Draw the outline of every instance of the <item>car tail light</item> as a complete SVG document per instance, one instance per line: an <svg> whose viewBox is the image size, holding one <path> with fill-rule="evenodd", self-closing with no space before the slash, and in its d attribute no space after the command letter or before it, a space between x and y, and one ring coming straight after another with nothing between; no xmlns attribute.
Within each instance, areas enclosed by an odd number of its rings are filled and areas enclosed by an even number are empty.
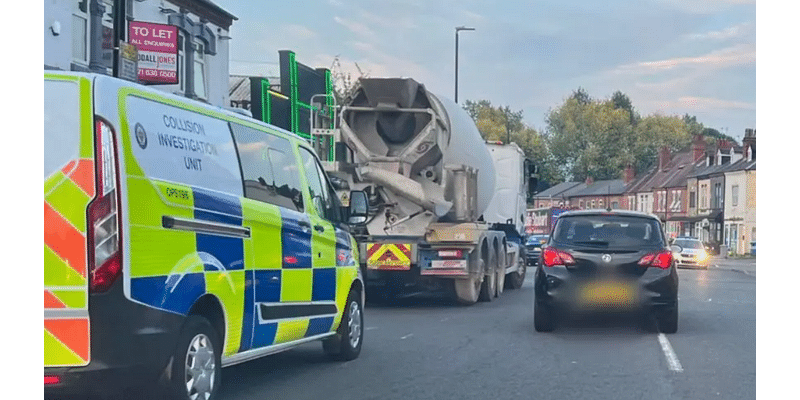
<svg viewBox="0 0 800 400"><path fill-rule="evenodd" d="M56 376L44 376L44 385L49 385L56 384L60 383L60 377Z"/></svg>
<svg viewBox="0 0 800 400"><path fill-rule="evenodd" d="M96 119L95 160L96 186L96 196L88 206L88 234L90 277L90 291L95 292L105 292L121 274L122 266L122 260L120 248L120 228L121 220L119 210L119 183L117 150L113 130L110 125L101 119Z"/></svg>
<svg viewBox="0 0 800 400"><path fill-rule="evenodd" d="M456 249L458 250L439 250L438 252L438 256L442 258L463 258L463 254L462 250Z"/></svg>
<svg viewBox="0 0 800 400"><path fill-rule="evenodd" d="M564 251L549 247L544 249L542 253L543 261L543 265L547 267L551 267L555 265L574 265L575 261L573 257L568 253Z"/></svg>
<svg viewBox="0 0 800 400"><path fill-rule="evenodd" d="M642 266L650 266L657 267L662 269L666 269L670 267L673 257L672 251L665 250L660 252L650 253L644 256L639 260L638 264Z"/></svg>

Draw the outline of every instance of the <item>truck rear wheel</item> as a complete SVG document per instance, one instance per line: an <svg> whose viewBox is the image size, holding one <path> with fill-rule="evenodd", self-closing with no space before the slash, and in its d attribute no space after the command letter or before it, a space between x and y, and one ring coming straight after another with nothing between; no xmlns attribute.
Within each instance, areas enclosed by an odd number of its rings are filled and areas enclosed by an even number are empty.
<svg viewBox="0 0 800 400"><path fill-rule="evenodd" d="M493 251L489 251L488 271L483 271L484 277L483 283L480 289L480 295L479 300L483 302L491 302L496 293L496 286L497 282L496 277L497 276L496 271L496 257Z"/></svg>
<svg viewBox="0 0 800 400"><path fill-rule="evenodd" d="M453 280L455 292L455 295L457 302L463 305L471 305L477 302L481 284L480 278L472 276L467 279L457 279Z"/></svg>
<svg viewBox="0 0 800 400"><path fill-rule="evenodd" d="M498 252L496 271L496 297L500 297L503 292L505 285L505 281L506 273L505 275L506 263L506 257L505 248L500 248Z"/></svg>
<svg viewBox="0 0 800 400"><path fill-rule="evenodd" d="M485 268L484 262L479 256L477 248L471 255L475 255L475 257L471 257L470 264L475 263L475 265L471 265L469 278L465 279L453 279L454 291L457 302L464 305L471 305L477 302L479 297L483 280L480 278L484 276Z"/></svg>

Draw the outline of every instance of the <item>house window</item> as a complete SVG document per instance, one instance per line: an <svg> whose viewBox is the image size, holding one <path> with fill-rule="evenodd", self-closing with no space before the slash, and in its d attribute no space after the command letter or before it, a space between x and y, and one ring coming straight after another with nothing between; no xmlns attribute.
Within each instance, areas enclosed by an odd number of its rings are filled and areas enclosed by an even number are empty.
<svg viewBox="0 0 800 400"><path fill-rule="evenodd" d="M738 204L738 198L739 186L737 185L733 185L731 190L732 194L732 206L737 206Z"/></svg>
<svg viewBox="0 0 800 400"><path fill-rule="evenodd" d="M690 191L689 196L689 207L691 208L695 208L696 206L696 192L694 191Z"/></svg>
<svg viewBox="0 0 800 400"><path fill-rule="evenodd" d="M603 208L604 206L604 202L603 200L599 200L599 204L598 206L599 208Z"/></svg>
<svg viewBox="0 0 800 400"><path fill-rule="evenodd" d="M681 211L681 199L680 192L677 190L672 190L671 193L672 197L672 201L670 204L670 210L674 212L678 212Z"/></svg>
<svg viewBox="0 0 800 400"><path fill-rule="evenodd" d="M592 200L591 203L591 208L594 209L595 207L595 200Z"/></svg>
<svg viewBox="0 0 800 400"><path fill-rule="evenodd" d="M194 58L194 90L195 94L198 98L206 100L208 96L206 90L206 74L205 51L205 46L200 42L194 42L195 49Z"/></svg>
<svg viewBox="0 0 800 400"><path fill-rule="evenodd" d="M579 207L580 209L584 209L584 203L582 199L579 203Z"/></svg>
<svg viewBox="0 0 800 400"><path fill-rule="evenodd" d="M619 203L617 201L613 201L615 202L612 202L612 209L619 209Z"/></svg>
<svg viewBox="0 0 800 400"><path fill-rule="evenodd" d="M88 65L89 47L89 25L88 0L79 0L73 12L72 19L72 60L83 65Z"/></svg>

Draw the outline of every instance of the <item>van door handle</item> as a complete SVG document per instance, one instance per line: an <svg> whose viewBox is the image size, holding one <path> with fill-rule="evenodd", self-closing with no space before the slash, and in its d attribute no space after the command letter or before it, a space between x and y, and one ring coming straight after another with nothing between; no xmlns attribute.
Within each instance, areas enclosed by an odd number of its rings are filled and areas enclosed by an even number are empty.
<svg viewBox="0 0 800 400"><path fill-rule="evenodd" d="M311 227L310 223L305 221L300 220L299 222L298 220L298 225L301 227L305 228L310 229Z"/></svg>
<svg viewBox="0 0 800 400"><path fill-rule="evenodd" d="M325 231L325 230L324 226L320 225L315 225L314 228L317 231L321 233Z"/></svg>

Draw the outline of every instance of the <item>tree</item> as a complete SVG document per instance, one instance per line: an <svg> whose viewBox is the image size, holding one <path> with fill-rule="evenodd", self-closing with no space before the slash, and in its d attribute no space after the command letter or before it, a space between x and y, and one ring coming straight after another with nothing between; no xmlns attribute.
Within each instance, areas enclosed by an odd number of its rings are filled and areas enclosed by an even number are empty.
<svg viewBox="0 0 800 400"><path fill-rule="evenodd" d="M692 136L690 132L690 125L686 124L685 120L676 116L666 116L655 114L643 118L636 127L636 143L634 151L637 156L635 161L636 171L646 171L656 165L658 161L658 152L662 147L666 147L673 153L685 150L688 148L692 140Z"/></svg>
<svg viewBox="0 0 800 400"><path fill-rule="evenodd" d="M588 105L593 101L586 90L580 87L573 92L570 98L576 100L579 104L584 105Z"/></svg>
<svg viewBox="0 0 800 400"><path fill-rule="evenodd" d="M634 131L629 112L621 108L615 108L612 101L593 101L584 104L574 96L567 99L563 105L551 111L547 117L547 138L554 164L559 166L561 175L576 180L583 180L590 176L597 180L618 178L627 163L632 162L635 157L632 151L635 141L633 135Z"/></svg>
<svg viewBox="0 0 800 400"><path fill-rule="evenodd" d="M473 119L483 139L489 141L501 141L505 143L512 142L517 143L528 158L539 166L541 181L555 183L563 181L563 177L558 174L558 169L551 167L551 157L544 138L537 130L524 124L522 110L514 111L508 106L494 107L489 100L481 100L475 101L467 100L463 107Z"/></svg>
<svg viewBox="0 0 800 400"><path fill-rule="evenodd" d="M368 78L369 74L362 71L358 64L354 62L355 67L359 74L359 76L354 78L350 72L345 72L342 67L339 55L334 57L331 68L331 77L332 79L334 96L337 104L341 105L347 100L349 96L353 94L357 87L358 80L362 78Z"/></svg>
<svg viewBox="0 0 800 400"><path fill-rule="evenodd" d="M618 90L619 91L614 92L610 101L613 105L614 109L621 109L626 111L629 113L630 119L631 124L635 125L639 118L638 114L634 109L632 103L630 99L627 95L622 92Z"/></svg>

